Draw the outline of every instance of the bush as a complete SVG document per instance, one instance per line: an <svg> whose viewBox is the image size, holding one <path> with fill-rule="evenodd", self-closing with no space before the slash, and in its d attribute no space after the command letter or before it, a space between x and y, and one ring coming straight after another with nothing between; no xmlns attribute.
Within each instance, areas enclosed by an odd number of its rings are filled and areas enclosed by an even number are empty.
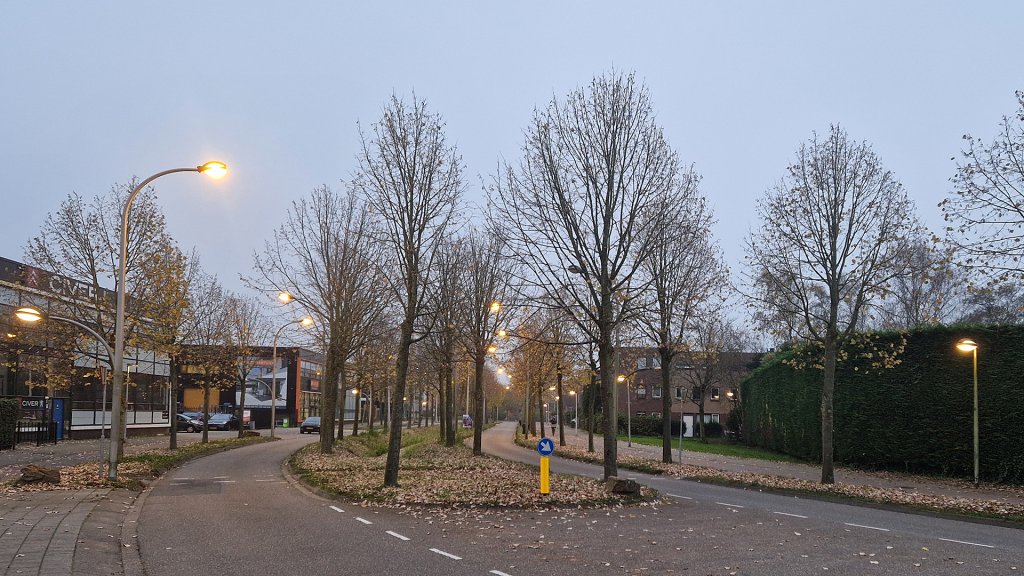
<svg viewBox="0 0 1024 576"><path fill-rule="evenodd" d="M718 422L704 422L704 433L707 438L715 438L722 437L724 432L723 426ZM699 437L701 428L699 423L694 423L694 437Z"/></svg>
<svg viewBox="0 0 1024 576"><path fill-rule="evenodd" d="M15 399L7 398L5 399L0 399L0 449L10 449L15 447L18 413L19 415L19 402Z"/></svg>

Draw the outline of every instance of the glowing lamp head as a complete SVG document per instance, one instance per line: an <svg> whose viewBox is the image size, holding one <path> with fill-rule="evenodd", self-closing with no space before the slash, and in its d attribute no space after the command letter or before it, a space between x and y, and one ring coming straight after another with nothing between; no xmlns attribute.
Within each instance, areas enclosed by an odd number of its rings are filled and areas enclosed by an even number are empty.
<svg viewBox="0 0 1024 576"><path fill-rule="evenodd" d="M30 307L23 307L15 310L15 316L19 319L26 322L37 322L43 320L43 314L37 309Z"/></svg>
<svg viewBox="0 0 1024 576"><path fill-rule="evenodd" d="M198 167L198 171L214 179L219 179L225 176L227 172L227 167L225 163L217 161L209 161Z"/></svg>
<svg viewBox="0 0 1024 576"><path fill-rule="evenodd" d="M620 383L625 381L626 379L627 378L623 375L618 375L617 380Z"/></svg>
<svg viewBox="0 0 1024 576"><path fill-rule="evenodd" d="M967 353L975 351L978 348L978 344L974 341L970 339L965 338L960 340L956 343L956 347L959 351Z"/></svg>
<svg viewBox="0 0 1024 576"><path fill-rule="evenodd" d="M498 331L498 336L503 339L507 338L508 334L507 330L503 329L502 329Z"/></svg>
<svg viewBox="0 0 1024 576"><path fill-rule="evenodd" d="M313 325L314 321L312 317L308 316L306 316L300 320L300 324L304 327L309 327Z"/></svg>
<svg viewBox="0 0 1024 576"><path fill-rule="evenodd" d="M490 312L495 313L499 312L501 307L500 302L496 301L493 301L490 305Z"/></svg>
<svg viewBox="0 0 1024 576"><path fill-rule="evenodd" d="M284 303L288 303L294 300L294 296L290 293L282 291L278 293L277 298L280 302Z"/></svg>
<svg viewBox="0 0 1024 576"><path fill-rule="evenodd" d="M496 353L497 351L497 347L493 345L487 347L487 353L492 354Z"/></svg>

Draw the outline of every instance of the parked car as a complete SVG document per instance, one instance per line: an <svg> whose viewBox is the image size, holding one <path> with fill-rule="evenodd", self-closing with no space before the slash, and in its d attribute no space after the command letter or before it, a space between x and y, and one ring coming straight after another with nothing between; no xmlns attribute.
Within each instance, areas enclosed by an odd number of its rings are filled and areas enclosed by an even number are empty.
<svg viewBox="0 0 1024 576"><path fill-rule="evenodd" d="M196 432L202 431L203 423L198 419L189 417L185 414L177 414L177 431Z"/></svg>
<svg viewBox="0 0 1024 576"><path fill-rule="evenodd" d="M187 411L184 412L179 412L178 415L180 416L184 416L188 418L202 422L203 420L203 412Z"/></svg>
<svg viewBox="0 0 1024 576"><path fill-rule="evenodd" d="M232 414L220 413L222 414L214 414L210 416L207 425L210 430L236 430L240 427L238 418Z"/></svg>
<svg viewBox="0 0 1024 576"><path fill-rule="evenodd" d="M307 417L300 425L300 433L319 433L320 429L320 420L321 420L319 416L313 416L311 417Z"/></svg>

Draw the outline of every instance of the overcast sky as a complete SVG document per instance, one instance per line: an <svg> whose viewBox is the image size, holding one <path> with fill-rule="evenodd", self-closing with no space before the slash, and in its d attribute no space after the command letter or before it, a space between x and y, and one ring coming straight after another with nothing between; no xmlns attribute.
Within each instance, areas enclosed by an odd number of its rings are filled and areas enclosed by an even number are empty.
<svg viewBox="0 0 1024 576"><path fill-rule="evenodd" d="M391 93L408 98L413 91L446 119L448 140L458 146L467 168L469 200L483 205L483 188L500 159L516 160L532 110L614 68L634 72L650 89L658 120L684 161L694 164L719 221L714 229L734 272L742 266L743 239L757 223L753 204L783 173L801 142L839 122L855 140L867 140L916 201L921 220L934 230L942 226L937 204L947 193L964 132L989 139L1003 116L1015 112L1014 89L1024 89L1024 1L683 2L491 2L212 2L37 2L6 1L0 9L0 256L23 261L25 243L72 190L89 198L131 178L220 158L230 165L230 176L218 183L190 173L158 179L157 190L171 230L184 249L197 248L207 269L233 289L290 203L322 183L337 187L354 172L359 123L373 124Z"/></svg>

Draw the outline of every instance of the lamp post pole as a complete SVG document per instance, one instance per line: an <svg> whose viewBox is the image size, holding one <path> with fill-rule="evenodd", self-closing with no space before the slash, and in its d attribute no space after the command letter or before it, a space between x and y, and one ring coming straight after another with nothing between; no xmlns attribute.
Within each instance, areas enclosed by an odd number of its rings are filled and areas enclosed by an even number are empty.
<svg viewBox="0 0 1024 576"><path fill-rule="evenodd" d="M973 386L972 394L973 398L972 417L973 439L973 482L975 486L979 485L980 460L979 457L979 418L978 385L978 344L974 341L967 338L959 340L956 344L956 348L962 352L972 352L972 358Z"/></svg>
<svg viewBox="0 0 1024 576"><path fill-rule="evenodd" d="M131 191L125 204L121 220L119 260L117 278L114 346L112 364L112 390L111 443L108 464L108 479L114 482L117 478L117 467L121 445L121 440L125 427L121 413L121 405L123 401L124 371L123 367L125 318L128 226L131 206L138 193L155 180L166 175L181 172L195 172L200 173L209 172L212 177L219 178L226 172L226 165L219 162L208 162L201 166L166 170L155 174L144 180Z"/></svg>
<svg viewBox="0 0 1024 576"><path fill-rule="evenodd" d="M979 419L978 394L978 357L977 346L972 350L973 362L973 473L974 484L977 488L979 484Z"/></svg>

